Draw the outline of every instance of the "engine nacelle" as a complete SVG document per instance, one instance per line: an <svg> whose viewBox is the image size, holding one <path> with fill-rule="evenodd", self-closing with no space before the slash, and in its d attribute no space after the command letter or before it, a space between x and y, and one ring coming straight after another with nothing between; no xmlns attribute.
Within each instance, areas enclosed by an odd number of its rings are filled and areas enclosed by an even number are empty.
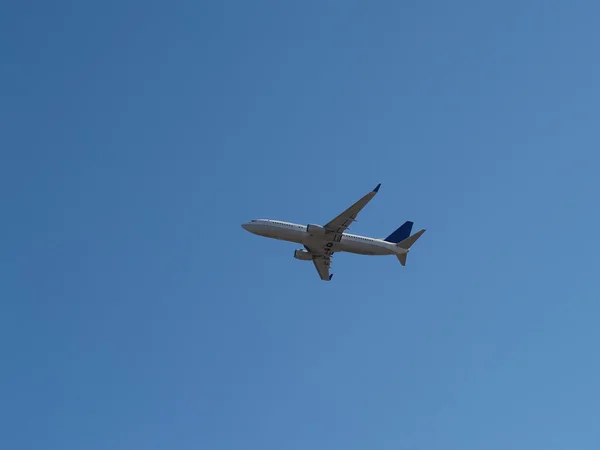
<svg viewBox="0 0 600 450"><path fill-rule="evenodd" d="M295 258L301 260L306 260L304 261L312 260L312 253L311 253L306 250L302 249L297 249L299 250L295 250L294 255Z"/></svg>
<svg viewBox="0 0 600 450"><path fill-rule="evenodd" d="M307 232L312 235L315 236L324 236L326 232L325 228L322 226L313 224L309 224L307 227Z"/></svg>

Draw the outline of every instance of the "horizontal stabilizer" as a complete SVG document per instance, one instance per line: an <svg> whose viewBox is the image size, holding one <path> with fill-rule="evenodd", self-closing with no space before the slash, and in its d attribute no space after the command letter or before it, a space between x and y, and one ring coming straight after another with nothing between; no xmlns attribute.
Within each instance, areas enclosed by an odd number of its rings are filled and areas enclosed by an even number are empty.
<svg viewBox="0 0 600 450"><path fill-rule="evenodd" d="M408 249L421 237L421 235L427 230L423 229L413 235L403 240L397 244L398 247L409 250Z"/></svg>
<svg viewBox="0 0 600 450"><path fill-rule="evenodd" d="M406 266L408 252L410 248L420 237L426 230L422 229L413 235L403 240L397 244L398 247L406 250L405 252L400 254L396 254L399 261L402 266Z"/></svg>

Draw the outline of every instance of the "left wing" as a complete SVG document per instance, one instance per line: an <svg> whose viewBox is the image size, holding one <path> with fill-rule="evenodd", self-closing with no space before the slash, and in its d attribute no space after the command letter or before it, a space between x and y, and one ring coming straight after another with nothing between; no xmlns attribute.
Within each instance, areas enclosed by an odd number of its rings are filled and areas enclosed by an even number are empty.
<svg viewBox="0 0 600 450"><path fill-rule="evenodd" d="M323 227L327 230L328 238L335 242L340 242L343 232L355 221L358 214L372 199L377 193L382 183L380 183L370 192L364 196L343 212L325 225Z"/></svg>

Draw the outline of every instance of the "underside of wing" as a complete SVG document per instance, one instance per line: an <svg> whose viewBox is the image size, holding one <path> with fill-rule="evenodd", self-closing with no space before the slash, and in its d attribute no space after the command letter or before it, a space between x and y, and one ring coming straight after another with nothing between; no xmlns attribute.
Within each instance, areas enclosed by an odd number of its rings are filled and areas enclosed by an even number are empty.
<svg viewBox="0 0 600 450"><path fill-rule="evenodd" d="M309 247L305 246L306 250L312 253L313 257L312 261L321 279L325 281L331 281L333 274L330 274L331 262L331 257L333 253L325 254Z"/></svg>
<svg viewBox="0 0 600 450"><path fill-rule="evenodd" d="M359 213L372 199L377 193L381 185L382 184L378 184L375 189L364 196L347 209L325 225L324 227L329 235L328 237L333 241L338 243L341 239L342 235L356 219Z"/></svg>
<svg viewBox="0 0 600 450"><path fill-rule="evenodd" d="M333 275L330 272L331 258L327 256L314 256L313 263L321 279L325 281L330 281Z"/></svg>

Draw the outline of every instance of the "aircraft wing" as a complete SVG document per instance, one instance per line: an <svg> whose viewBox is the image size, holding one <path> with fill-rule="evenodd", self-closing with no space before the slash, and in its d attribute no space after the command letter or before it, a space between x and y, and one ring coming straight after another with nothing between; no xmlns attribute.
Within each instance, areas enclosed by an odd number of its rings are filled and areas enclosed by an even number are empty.
<svg viewBox="0 0 600 450"><path fill-rule="evenodd" d="M372 199L376 194L382 184L378 184L375 189L364 196L343 212L325 225L324 226L328 233L332 235L330 239L335 242L340 242L343 232L355 221L358 214Z"/></svg>
<svg viewBox="0 0 600 450"><path fill-rule="evenodd" d="M327 281L331 280L332 276L334 275L330 274L331 257L324 255L319 255L314 257L313 263L319 275L322 280Z"/></svg>
<svg viewBox="0 0 600 450"><path fill-rule="evenodd" d="M313 259L312 261L321 279L325 281L330 281L333 275L334 274L330 274L331 262L331 257L333 253L326 254L312 249L305 245L306 250L307 250L313 254Z"/></svg>

